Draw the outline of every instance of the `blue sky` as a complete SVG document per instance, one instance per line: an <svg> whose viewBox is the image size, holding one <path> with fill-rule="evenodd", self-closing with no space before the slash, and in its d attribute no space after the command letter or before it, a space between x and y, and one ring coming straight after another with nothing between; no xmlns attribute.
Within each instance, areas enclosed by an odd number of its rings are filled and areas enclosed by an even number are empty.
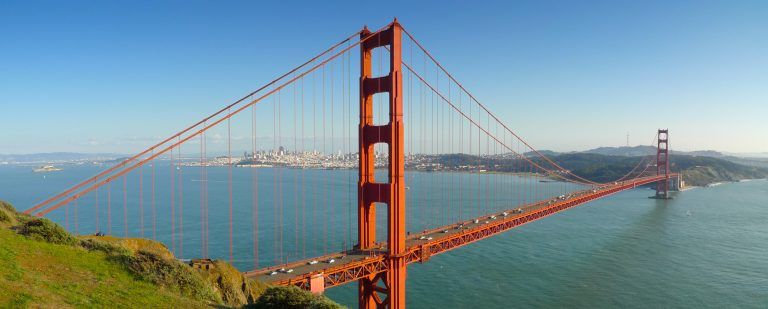
<svg viewBox="0 0 768 309"><path fill-rule="evenodd" d="M0 9L0 154L60 151L93 152L134 152L242 96L366 24L376 29L397 16L401 23L419 38L451 72L504 121L537 148L562 151L624 145L629 132L631 144L648 144L658 126L671 129L672 147L681 150L710 149L737 152L768 152L768 1L500 1L496 2L438 1L393 2L386 7L374 6L386 2L277 2L228 2L2 1Z"/></svg>

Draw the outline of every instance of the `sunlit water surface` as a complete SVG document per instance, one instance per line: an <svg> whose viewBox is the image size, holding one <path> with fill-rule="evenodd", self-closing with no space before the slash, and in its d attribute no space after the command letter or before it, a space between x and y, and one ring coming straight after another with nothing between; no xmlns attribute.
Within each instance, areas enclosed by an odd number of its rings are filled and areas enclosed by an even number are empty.
<svg viewBox="0 0 768 309"><path fill-rule="evenodd" d="M665 201L648 199L651 190L636 189L614 195L433 258L428 263L411 265L408 270L407 305L412 308L568 307L573 308L768 308L768 181L758 180L690 190L675 195L675 199ZM70 166L60 172L41 174L31 173L31 167L0 166L0 197L23 209L45 197L96 173L100 168L91 166ZM199 225L194 222L199 213L191 200L185 231L185 257L199 255ZM351 307L356 307L356 283L327 290L328 297ZM329 176L338 196L350 199L349 183L357 180L354 173L336 171ZM447 192L450 181L431 181L429 177L445 177L438 174L424 173L417 175L435 195ZM267 264L276 258L268 252L272 247L269 221L263 227L260 263ZM250 269L253 265L252 249L235 251L235 265L242 269ZM211 240L210 255L225 258L228 254L226 240ZM248 248L252 241L250 229L236 232L236 247ZM197 197L199 187L192 171L185 180L185 193ZM270 173L260 181L263 204L270 204ZM157 238L171 247L167 222L160 221L157 228ZM352 215L346 202L336 213L338 225L348 221ZM250 205L248 189L237 189L235 193L236 204ZM336 230L335 246L346 246L350 231ZM119 197L114 226L118 236L123 231ZM227 212L210 211L211 222L227 222ZM245 209L236 208L236 221L248 222L251 214ZM415 201L410 216L429 221L419 209L419 202ZM81 218L80 230L93 229L93 220ZM129 233L138 237L138 222L129 222ZM234 179L250 177L249 172L238 168ZM224 224L214 224L212 233L226 233ZM58 211L50 217L64 225L63 212ZM222 197L212 197L215 208L226 204ZM309 253L323 251L319 244L309 244ZM167 208L158 206L158 217L166 217ZM214 171L212 178L223 177L224 171ZM214 186L208 190L227 190ZM145 225L145 237L151 234ZM267 208L262 216L270 216Z"/></svg>

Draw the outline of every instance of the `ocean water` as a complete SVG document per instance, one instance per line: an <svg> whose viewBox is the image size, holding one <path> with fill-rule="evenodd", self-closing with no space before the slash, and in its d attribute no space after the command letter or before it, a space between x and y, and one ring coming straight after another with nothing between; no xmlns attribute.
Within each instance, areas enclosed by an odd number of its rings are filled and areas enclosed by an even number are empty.
<svg viewBox="0 0 768 309"><path fill-rule="evenodd" d="M413 308L504 308L508 307L539 308L768 308L768 181L759 181L726 184L710 188L698 188L676 194L675 199L665 201L648 199L649 190L636 189L605 198L434 258L427 263L410 267L407 280L407 304ZM330 297L350 306L355 306L355 286L350 286L328 291Z"/></svg>
<svg viewBox="0 0 768 309"><path fill-rule="evenodd" d="M412 308L504 308L508 307L631 308L768 308L768 181L758 180L684 191L667 201L647 199L653 192L646 189L630 190L596 201L433 258L427 263L409 266L407 284L407 304ZM339 249L354 241L354 211L356 171L280 170L260 169L257 173L259 266ZM461 174L411 173L405 178L411 188L408 192L409 229L414 231L503 208L521 201L576 188L559 183L540 183L519 177L482 176ZM155 237L183 257L197 257L202 253L199 214L199 176L194 168L185 168L175 188L184 196L183 235L179 235L179 208L175 208L175 236L171 237L168 181L172 170L161 162L157 164L156 205ZM144 227L138 219L138 174L127 180L126 210L129 222L123 220L122 183L116 182L99 193L99 214L95 215L95 199L86 196L79 204L78 233L91 233L96 230L94 219L99 218L99 231L106 231L111 220L113 234L152 237L148 177L150 169L142 170ZM92 166L65 166L65 171L43 174L31 173L31 167L0 166L0 197L22 209L97 172L101 168ZM243 271L254 267L252 216L253 196L253 170L235 168L233 172L234 264ZM228 258L226 168L209 168L209 254L216 258ZM356 308L356 284L329 289L326 295L341 303ZM62 209L49 214L52 219L74 230L74 209L72 205L66 212ZM301 202L315 196L334 202L330 208ZM489 194L478 194L477 188L499 183L499 188ZM301 209L308 213L301 224L291 215ZM111 197L112 219L106 217L106 194ZM306 182L301 189L290 186L301 178ZM443 205L453 211L441 211L428 205ZM535 187L537 195L521 196L520 192L528 192Z"/></svg>
<svg viewBox="0 0 768 309"><path fill-rule="evenodd" d="M232 171L232 263L241 270L248 270L349 249L356 242L357 220L357 171L278 168L236 168ZM47 215L75 234L92 234L98 232L122 236L154 238L165 243L178 258L204 257L203 238L208 238L207 257L230 260L229 243L230 202L229 197L229 169L225 167L206 167L206 178L201 177L201 167L172 168L168 161L160 161L154 166L146 166L110 183ZM559 182L540 182L535 178L496 174L407 172L407 230L417 232L512 208L530 201L555 196L577 189L581 186ZM42 200L98 173L103 167L88 165L65 165L63 172L33 173L30 166L0 166L0 196L24 210ZM386 241L387 208L377 205L377 241ZM202 233L201 200L207 200L208 212L207 236ZM385 178L384 173L378 173L377 178ZM207 192L207 197L201 197L201 192Z"/></svg>

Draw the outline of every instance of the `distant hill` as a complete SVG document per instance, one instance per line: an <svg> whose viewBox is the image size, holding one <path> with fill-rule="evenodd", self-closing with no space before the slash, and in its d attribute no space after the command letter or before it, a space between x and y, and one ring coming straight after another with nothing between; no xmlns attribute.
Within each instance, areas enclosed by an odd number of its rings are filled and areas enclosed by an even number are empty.
<svg viewBox="0 0 768 309"><path fill-rule="evenodd" d="M745 158L753 158L764 159L768 159L768 152L764 152L744 153L735 153L725 152L726 155L731 156Z"/></svg>
<svg viewBox="0 0 768 309"><path fill-rule="evenodd" d="M758 167L768 168L768 158L754 157L744 157L728 156L723 158L732 162L744 165Z"/></svg>
<svg viewBox="0 0 768 309"><path fill-rule="evenodd" d="M764 178L768 177L768 168L739 164L726 159L704 156L697 156L677 154L670 157L670 166L673 172L682 172L683 178L688 185L701 186L716 182L735 181L746 179ZM641 157L612 156L588 153L578 153L576 154L566 154L551 158L557 163L577 174L593 181L602 182L615 180L630 171L639 161Z"/></svg>
<svg viewBox="0 0 768 309"><path fill-rule="evenodd" d="M687 185L702 186L715 182L734 181L768 177L768 168L740 164L721 158L677 154L671 157L670 165L673 172L682 172ZM610 182L620 178L632 170L641 160L641 156L606 155L594 153L566 153L548 157L564 168L570 170L575 174L596 182ZM465 171L475 171L483 169L488 171L501 172L530 172L528 163L523 162L510 156L496 156L479 158L475 155L463 154L444 154L425 157L420 165L406 162L406 168L421 169L430 171L436 169L435 165L425 163L439 163L442 170ZM541 165L548 166L543 159L537 156L528 156L531 160ZM655 164L655 159L651 159L645 164Z"/></svg>
<svg viewBox="0 0 768 309"><path fill-rule="evenodd" d="M654 146L645 146L640 145L636 146L606 147L601 147L584 151L581 153L590 153L615 156L643 156L657 153L657 148ZM671 148L671 154L695 156L720 157L726 156L720 152L712 150L703 150L686 152L684 151L677 151Z"/></svg>
<svg viewBox="0 0 768 309"><path fill-rule="evenodd" d="M560 155L561 153L550 150L539 150L538 152L545 156L550 157ZM524 153L525 156L530 157L534 157L538 156L538 154L532 151Z"/></svg>
<svg viewBox="0 0 768 309"><path fill-rule="evenodd" d="M623 146L621 147L601 147L584 151L581 153L587 153L604 155L613 156L643 156L655 153L657 148L649 146L633 146L631 147Z"/></svg>
<svg viewBox="0 0 768 309"><path fill-rule="evenodd" d="M676 151L672 148L671 153L673 160L676 156L709 157L723 159L738 164L756 167L768 168L768 153L724 153L712 150L684 151ZM581 153L590 153L611 156L641 156L656 154L656 147L650 146L637 146L629 147L623 146L621 147L601 147L584 151ZM549 153L545 155L551 156Z"/></svg>
<svg viewBox="0 0 768 309"><path fill-rule="evenodd" d="M717 151L711 150L689 151L691 152L677 152L673 150L672 150L671 154L680 154L694 156L718 157L724 157L726 156L722 153Z"/></svg>
<svg viewBox="0 0 768 309"><path fill-rule="evenodd" d="M17 163L58 163L79 161L92 160L105 160L117 158L125 155L110 153L85 153L63 152L53 152L49 153L19 154L0 154L0 162Z"/></svg>

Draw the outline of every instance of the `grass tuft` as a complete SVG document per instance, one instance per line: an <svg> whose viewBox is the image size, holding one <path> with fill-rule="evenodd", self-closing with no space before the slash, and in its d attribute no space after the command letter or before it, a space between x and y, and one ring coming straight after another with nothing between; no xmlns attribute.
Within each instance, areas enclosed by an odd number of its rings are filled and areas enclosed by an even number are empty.
<svg viewBox="0 0 768 309"><path fill-rule="evenodd" d="M20 293L13 296L13 297L8 304L10 308L25 308L29 307L33 299L32 296L26 293Z"/></svg>

